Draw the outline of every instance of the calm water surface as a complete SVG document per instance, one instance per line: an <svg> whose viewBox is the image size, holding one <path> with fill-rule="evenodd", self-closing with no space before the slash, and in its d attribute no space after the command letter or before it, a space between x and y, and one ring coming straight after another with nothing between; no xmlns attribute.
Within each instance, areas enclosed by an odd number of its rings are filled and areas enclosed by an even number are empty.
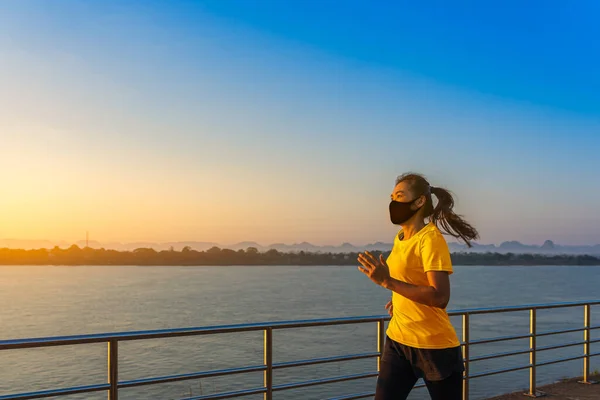
<svg viewBox="0 0 600 400"><path fill-rule="evenodd" d="M390 293L375 286L353 267L10 267L0 267L0 335L2 339L228 324L238 323L382 314ZM452 297L449 309L584 300L600 298L600 267L457 267L452 279ZM120 380L262 364L262 333L243 333L191 338L167 339L121 343L119 356ZM106 345L84 345L59 348L0 352L0 395L18 392L106 382ZM376 347L376 327L372 325L280 330L274 335L274 362L374 351ZM262 385L262 373L232 378L215 378L120 391L121 399L176 399ZM376 369L375 359L275 371L275 384L372 371ZM472 339L528 333L528 312L472 317ZM276 400L320 399L374 389L374 379L275 393ZM472 380L471 398L478 399L526 387L528 382L527 370ZM538 331L579 327L583 319L582 309L540 311ZM581 373L581 361L540 367L538 384ZM472 373L527 364L528 355L472 363ZM527 340L472 347L472 356L528 348ZM540 354L540 361L578 355L583 351L579 346ZM539 339L538 346L581 340L582 334L577 333ZM106 393L67 397L71 399L106 399ZM426 391L419 388L410 398L427 399ZM600 360L594 358L591 368L600 368ZM460 335L461 320L452 319ZM594 308L593 315L600 315L600 308ZM592 345L592 352L599 352L598 347Z"/></svg>

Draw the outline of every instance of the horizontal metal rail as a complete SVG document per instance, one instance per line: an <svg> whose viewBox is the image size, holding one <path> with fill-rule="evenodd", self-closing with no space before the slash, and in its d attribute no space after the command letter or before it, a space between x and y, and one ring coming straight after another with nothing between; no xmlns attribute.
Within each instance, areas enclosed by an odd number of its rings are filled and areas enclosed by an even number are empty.
<svg viewBox="0 0 600 400"><path fill-rule="evenodd" d="M378 372L373 372L371 373L366 373L350 375L329 378L325 378L293 383L284 384L273 386L273 391L278 391L295 389L312 386L328 384L348 381L369 378L378 376Z"/></svg>
<svg viewBox="0 0 600 400"><path fill-rule="evenodd" d="M468 361L473 362L512 356L518 355L529 354L532 350L531 348L523 350L504 352L488 354L480 356L471 357ZM553 350L577 346L582 346L587 342L581 341L577 341L558 345L550 345L538 347L536 349L537 352ZM600 342L600 339L590 340L590 343L596 343ZM541 364L537 364L538 366Z"/></svg>
<svg viewBox="0 0 600 400"><path fill-rule="evenodd" d="M563 358L541 362L537 363L536 366L545 366L560 363L577 360L584 359L582 358L588 357L584 354L579 356Z"/></svg>
<svg viewBox="0 0 600 400"><path fill-rule="evenodd" d="M538 310L549 309L566 308L589 305L600 305L600 300L590 300L588 301L560 302L551 303L533 304L514 306L510 306L486 308L459 309L447 312L449 316L460 316L466 314L472 315L501 313L521 311L528 311L533 308Z"/></svg>
<svg viewBox="0 0 600 400"><path fill-rule="evenodd" d="M372 352L370 353L356 354L344 356L338 356L312 359L297 361L285 362L273 364L273 370L288 368L303 366L322 364L336 362L350 361L355 360L373 358L379 357L380 353L376 352Z"/></svg>
<svg viewBox="0 0 600 400"><path fill-rule="evenodd" d="M389 320L389 317L375 316L367 316L365 317L354 317L293 321L286 321L266 323L259 323L228 325L204 327L171 329L115 333L96 334L39 338L7 340L0 341L0 350L20 349L98 343L105 343L110 340L129 341L204 335L261 331L268 329L285 329L329 326L374 323L384 318Z"/></svg>
<svg viewBox="0 0 600 400"><path fill-rule="evenodd" d="M97 343L109 344L109 378L107 383L0 396L0 400L25 400L104 391L109 394L109 400L118 400L118 389L206 378L262 372L265 378L263 387L245 389L214 394L191 397L182 400L207 400L226 399L263 393L265 400L272 400L272 392L277 392L308 387L378 377L378 371L273 385L273 371L298 367L376 358L380 360L383 350L382 341L385 337L383 327L389 316L373 316L261 323L114 333L6 340L0 341L0 351ZM589 379L589 359L600 354L590 352L590 344L600 342L600 339L591 340L590 331L600 327L591 325L591 306L600 304L600 299L591 301L539 304L506 307L465 309L450 311L448 316L463 316L463 340L461 344L465 361L464 388L464 399L468 399L468 382L472 379L526 369L530 369L530 393L535 394L536 367L584 359L584 383ZM258 365L122 381L118 380L118 342L128 341L245 332L264 332L264 364ZM274 330L308 328L371 323L378 323L378 351L275 363L273 361L273 334ZM476 339L469 339L470 316L520 311L530 311L530 332L525 334ZM541 310L584 306L584 323L582 328L537 332L536 312ZM524 354L530 354L530 364L473 374L469 374L469 363ZM529 338L531 345L526 349L469 357L470 346ZM536 354L541 351L547 351L583 345L584 353L578 356L540 362L536 361ZM538 347L536 341L538 337L557 335L583 331L585 340ZM335 397L328 400L349 400L373 397L372 391ZM425 387L421 384L415 387Z"/></svg>
<svg viewBox="0 0 600 400"><path fill-rule="evenodd" d="M326 400L354 400L367 398L371 398L375 396L375 392L363 392L365 393L360 393L348 395L334 397Z"/></svg>
<svg viewBox="0 0 600 400"><path fill-rule="evenodd" d="M565 334L570 333L582 332L586 330L586 328L573 328L571 329L548 331L541 332L536 335L538 337L548 336Z"/></svg>
<svg viewBox="0 0 600 400"><path fill-rule="evenodd" d="M68 388L51 390L45 390L41 391L0 396L0 400L24 400L44 398L60 396L79 394L106 391L110 389L110 385L107 383L103 384L80 386Z"/></svg>
<svg viewBox="0 0 600 400"><path fill-rule="evenodd" d="M513 352L504 352L482 355L484 356L477 356L469 358L470 363L474 362L486 360L512 356L525 354L529 354L531 351L531 349L526 349L528 350L524 350Z"/></svg>
<svg viewBox="0 0 600 400"><path fill-rule="evenodd" d="M471 375L469 378L472 379L490 376L493 375L511 372L530 368L533 366L530 364L522 366L511 367L504 369L493 370ZM558 359L542 362L536 363L536 367L545 366L565 362L582 359L586 357L591 357L600 356L600 352L587 355L589 356L583 355ZM476 360L470 359L471 363ZM528 350L525 354L529 353Z"/></svg>
<svg viewBox="0 0 600 400"><path fill-rule="evenodd" d="M252 395L257 394L261 394L266 392L266 388L254 388L250 389L247 389L235 391L219 393L220 394L205 395L192 397L188 397L180 400L216 400L233 398Z"/></svg>
<svg viewBox="0 0 600 400"><path fill-rule="evenodd" d="M500 342L516 340L523 339L527 339L531 338L532 334L528 334L526 335L506 336L487 338L469 341L469 345L476 345L493 343Z"/></svg>
<svg viewBox="0 0 600 400"><path fill-rule="evenodd" d="M531 364L527 364L527 365L515 367L512 367L504 369L492 370L479 373L475 374L469 376L469 379L473 379L478 378L490 376L505 373L512 372L526 369L530 369L532 366Z"/></svg>
<svg viewBox="0 0 600 400"><path fill-rule="evenodd" d="M125 381L119 382L117 385L119 389L135 387L147 385L167 383L189 380L199 379L239 374L254 372L261 372L267 370L263 364L258 366L253 366L238 368L216 370L185 374L172 375L153 378L149 378Z"/></svg>
<svg viewBox="0 0 600 400"><path fill-rule="evenodd" d="M536 348L538 352L542 351L546 351L558 349L563 348L578 346L582 346L587 342L583 341L578 341L574 342L570 342L558 345L549 345Z"/></svg>

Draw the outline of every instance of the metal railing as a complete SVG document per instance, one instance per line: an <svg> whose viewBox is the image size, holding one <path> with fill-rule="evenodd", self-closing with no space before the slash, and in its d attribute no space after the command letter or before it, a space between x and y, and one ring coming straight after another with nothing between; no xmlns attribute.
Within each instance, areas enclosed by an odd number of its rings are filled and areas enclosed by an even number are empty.
<svg viewBox="0 0 600 400"><path fill-rule="evenodd" d="M263 393L265 400L271 400L274 392L374 377L378 376L385 337L385 323L390 317L384 316L343 318L250 324L101 334L10 340L0 341L0 351L97 343L108 343L108 383L6 395L0 396L0 400L16 400L37 399L57 396L106 391L110 400L118 400L119 389L205 378L259 372L264 374L263 386L241 390L186 398L182 400L208 400L225 399ZM583 359L583 383L590 383L590 358L600 354L591 352L591 344L600 341L591 339L590 331L600 327L591 325L591 305L600 305L600 300L593 301L528 305L508 307L468 309L447 312L451 316L462 316L462 345L465 368L463 384L465 400L469 399L469 384L472 379L504 373L528 369L530 378L528 395L535 398L540 394L536 387L537 367L564 362ZM119 381L119 343L126 341L243 332L264 331L264 362L260 365L123 381ZM377 351L372 352L278 363L273 363L273 334L277 330L298 328L377 323ZM298 382L274 385L273 380L274 371L288 368L372 358L377 359L377 371ZM473 315L530 311L530 330L528 334L487 338L472 340L470 336L470 320ZM569 307L584 307L584 323L582 328L537 332L537 310ZM470 363L529 353L530 360L528 365L470 374ZM477 345L509 341L519 339L530 339L530 349L470 357L470 347ZM583 345L583 355L541 362L537 362L537 352ZM540 347L536 338L583 331L583 341ZM374 397L373 391L336 397L328 400L350 400Z"/></svg>

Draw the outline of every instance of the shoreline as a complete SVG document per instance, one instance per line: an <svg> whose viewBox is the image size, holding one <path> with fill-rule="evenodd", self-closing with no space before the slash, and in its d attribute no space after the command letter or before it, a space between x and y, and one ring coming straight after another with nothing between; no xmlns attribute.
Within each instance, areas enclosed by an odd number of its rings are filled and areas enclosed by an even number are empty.
<svg viewBox="0 0 600 400"><path fill-rule="evenodd" d="M72 246L67 249L54 248L50 250L46 249L29 250L0 248L0 265L59 265L80 266L84 265L183 266L248 266L253 265L268 266L358 266L359 252L341 253L291 252L280 252L276 250L261 252L254 248L235 251L227 249L214 248L204 251L196 251L187 246L180 251L172 250L157 251L151 248L140 248L133 251L121 251ZM600 266L600 256L586 255L557 255L535 254L493 253L470 253L456 252L451 254L451 264L457 266ZM375 258L381 255L387 257L389 252L372 251Z"/></svg>

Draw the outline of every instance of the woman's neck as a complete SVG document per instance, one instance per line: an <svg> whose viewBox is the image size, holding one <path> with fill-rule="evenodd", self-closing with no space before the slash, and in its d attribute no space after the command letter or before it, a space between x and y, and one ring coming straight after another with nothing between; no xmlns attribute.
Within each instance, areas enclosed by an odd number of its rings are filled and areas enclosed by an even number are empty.
<svg viewBox="0 0 600 400"><path fill-rule="evenodd" d="M403 240L407 240L418 233L422 229L427 225L424 220L420 218L416 219L418 220L412 221L410 220L405 223L401 225L402 229Z"/></svg>

